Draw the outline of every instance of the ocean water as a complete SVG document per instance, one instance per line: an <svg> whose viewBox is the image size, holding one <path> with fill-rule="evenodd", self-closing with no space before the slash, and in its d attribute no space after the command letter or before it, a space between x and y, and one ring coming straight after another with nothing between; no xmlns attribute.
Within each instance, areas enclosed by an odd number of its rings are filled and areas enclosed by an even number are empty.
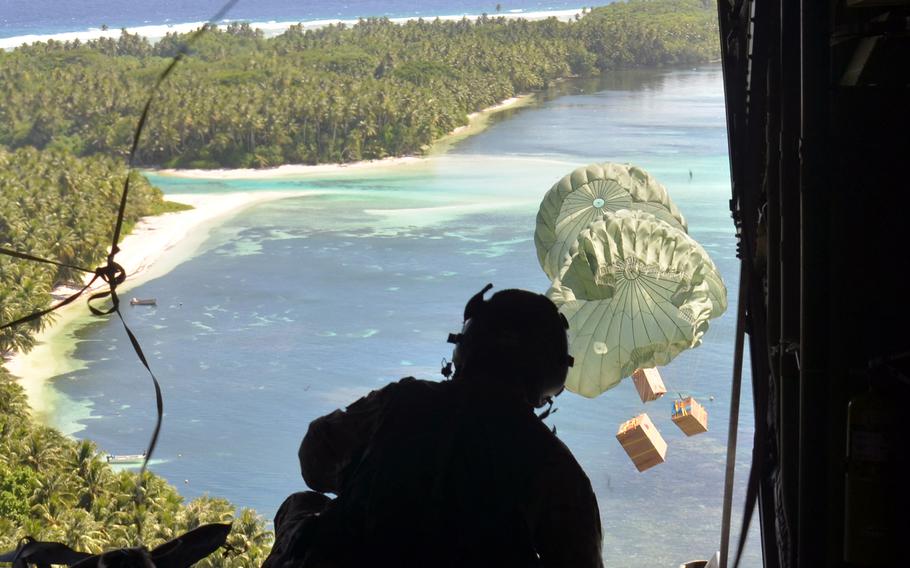
<svg viewBox="0 0 910 568"><path fill-rule="evenodd" d="M164 388L166 413L154 471L168 478L188 498L204 494L223 496L271 517L286 494L304 489L295 456L308 422L404 375L438 380L441 359L450 355L446 334L459 329L464 301L485 284L545 291L549 283L537 263L532 236L537 208L547 188L572 169L596 161L627 161L642 166L663 182L688 220L691 234L709 251L729 286L729 312L713 321L701 347L684 353L662 370L670 395L643 406L628 380L593 401L567 392L557 399L558 412L548 419L588 473L601 506L606 564L630 567L675 566L682 561L709 557L719 544L738 273L733 225L727 208L730 190L720 68L619 72L598 80L565 82L544 94L536 105L499 114L490 129L459 144L447 155L372 173L358 171L274 180L189 180L151 175L152 181L170 193L293 189L300 196L255 206L213 229L200 253L167 275L136 288L130 295L158 298L158 307L126 307L126 317L141 341ZM137 453L144 447L154 422L153 390L117 321L87 319L80 324L75 355L86 367L53 380L63 402L57 416L112 453ZM666 463L639 474L614 438L620 423L646 410L669 443ZM710 416L710 432L687 439L669 419L674 394L692 394L705 404ZM744 384L738 453L734 523L737 528L750 457L753 418L749 384ZM760 565L758 538L752 535L744 567Z"/></svg>
<svg viewBox="0 0 910 568"><path fill-rule="evenodd" d="M106 25L111 29L160 26L191 22L205 22L225 4L227 0L161 0L153 2L136 2L132 0L36 0L25 2L21 0L0 0L0 38L88 31ZM498 2L491 0L423 0L418 3L401 0L347 0L343 2L288 2L284 0L242 0L227 15L227 19L257 22L308 21L365 17L431 17L446 15L497 13L496 6L500 5L500 13L516 13L572 9L581 7L577 0L515 0Z"/></svg>

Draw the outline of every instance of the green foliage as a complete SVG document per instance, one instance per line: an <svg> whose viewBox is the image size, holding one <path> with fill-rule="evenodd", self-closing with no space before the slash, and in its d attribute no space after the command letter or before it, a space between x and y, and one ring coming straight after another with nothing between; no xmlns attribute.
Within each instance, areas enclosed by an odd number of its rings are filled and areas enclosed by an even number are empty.
<svg viewBox="0 0 910 568"><path fill-rule="evenodd" d="M75 441L32 420L23 390L0 365L0 551L12 550L23 536L62 542L76 549L92 553L141 543L153 547L203 523L234 520L235 527L228 541L234 546L230 552L218 552L204 562L207 567L260 566L268 552L272 538L262 519L250 510L237 511L228 501L204 498L185 504L176 489L150 473L143 480L144 503L136 505L138 475L128 471L114 471L90 440ZM81 159L59 148L40 150L28 147L10 151L0 147L0 245L79 266L95 267L107 252L127 170L121 161L101 155ZM6 322L47 306L51 287L81 277L81 273L0 256L0 321ZM127 229L141 216L187 209L185 205L163 201L160 192L135 173L125 219ZM28 349L41 322L1 332L0 352Z"/></svg>
<svg viewBox="0 0 910 568"><path fill-rule="evenodd" d="M0 245L67 264L93 269L108 252L126 170L120 161L100 155L81 159L57 147L40 151L27 146L11 152L0 147ZM82 280L82 273L63 267L55 267L0 256L0 321L8 322L43 308L50 302L50 290L58 284ZM162 207L161 193L137 174L131 185L131 198L127 206L125 220L128 228L140 217ZM28 350L33 342L33 334L46 324L45 320L0 331L0 356L15 350Z"/></svg>
<svg viewBox="0 0 910 568"><path fill-rule="evenodd" d="M637 66L694 64L719 59L719 40L716 8L712 1L709 6L702 0L676 0L672 2L657 0L634 0L627 2L618 2L590 11L579 23L579 34L589 51L597 55L597 66L601 71L620 67Z"/></svg>
<svg viewBox="0 0 910 568"><path fill-rule="evenodd" d="M399 26L385 19L364 19L354 26L337 25L311 31L298 26L271 40L244 23L206 34L156 97L138 153L139 163L183 167L267 167L287 163L339 162L417 153L443 134L466 122L466 115L521 92L539 89L562 77L595 75L622 66L693 64L718 58L716 14L700 0L634 0L592 10L575 22L509 20L484 16L476 21L415 21ZM118 39L37 43L0 54L0 245L90 269L106 254L134 129L151 86L187 37L171 34L155 44L124 31ZM137 474L113 470L90 441L74 441L31 420L24 393L0 365L0 550L12 549L23 536L60 541L87 553L142 543L152 547L204 523L234 520L229 548L198 563L202 568L260 566L273 539L254 510L239 510L223 499L204 497L188 503L162 479L146 473L142 504L135 503ZM0 321L9 321L47 306L53 286L80 278L79 272L0 257ZM183 210L187 207L162 200L160 192L139 175L134 179L124 227L127 231L141 215ZM0 333L0 354L29 349L45 320Z"/></svg>
<svg viewBox="0 0 910 568"><path fill-rule="evenodd" d="M159 215L167 213L184 211L193 209L193 206L182 203L170 201L162 201L158 203L152 204L147 214L150 215Z"/></svg>
<svg viewBox="0 0 910 568"><path fill-rule="evenodd" d="M432 61L415 60L406 62L393 68L393 73L396 78L419 85L431 84L434 81L443 81L447 77L453 75L455 71L449 66L443 63Z"/></svg>
<svg viewBox="0 0 910 568"><path fill-rule="evenodd" d="M162 479L148 472L144 478L144 504L137 506L134 499L139 475L129 471L114 471L91 442L71 440L52 429L36 424L30 419L22 390L0 366L0 426L0 551L12 550L24 536L62 542L77 550L95 553L112 548L138 545L141 525L141 540L146 546L154 547L202 524L214 522L234 522L228 541L232 549L219 551L198 565L213 568L255 567L261 565L271 546L272 534L266 530L264 520L249 509L237 511L227 500L202 497L186 503L176 490Z"/></svg>
<svg viewBox="0 0 910 568"><path fill-rule="evenodd" d="M138 154L139 164L178 167L265 167L288 163L342 162L420 153L424 147L466 121L466 115L519 93L543 88L561 77L594 75L621 66L692 64L718 58L717 14L698 0L636 0L594 9L575 22L562 23L553 18L535 22L484 16L475 21L414 21L399 25L384 19L365 19L353 26L335 25L312 31L296 26L269 40L245 23L205 34L156 96ZM171 34L154 45L124 31L119 38L67 43L53 42L25 46L0 55L0 145L64 148L82 155L126 156L138 115L158 74L188 36Z"/></svg>
<svg viewBox="0 0 910 568"><path fill-rule="evenodd" d="M23 522L28 516L29 512L28 499L37 485L37 477L30 469L23 467L12 469L0 463L0 518L5 518L17 523Z"/></svg>

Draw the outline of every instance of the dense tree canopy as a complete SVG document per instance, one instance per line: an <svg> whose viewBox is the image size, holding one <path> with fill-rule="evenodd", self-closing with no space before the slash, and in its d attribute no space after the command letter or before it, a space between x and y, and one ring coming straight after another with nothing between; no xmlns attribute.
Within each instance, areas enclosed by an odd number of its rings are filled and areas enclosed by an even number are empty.
<svg viewBox="0 0 910 568"><path fill-rule="evenodd" d="M224 499L202 497L186 503L176 490L162 479L147 472L144 482L146 502L138 508L134 500L138 474L128 471L114 471L90 441L69 439L53 429L34 423L28 416L28 408L22 390L0 366L0 551L13 550L24 536L60 542L80 551L96 553L113 548L135 546L138 541L138 526L142 529L141 539L146 546L154 547L202 524L233 521L233 528L228 540L230 548L217 552L196 566L229 568L259 566L267 555L272 537L261 518L248 508L238 511Z"/></svg>
<svg viewBox="0 0 910 568"><path fill-rule="evenodd" d="M235 514L235 507L223 499L199 499L185 505L177 491L162 479L148 473L144 481L147 504L139 508L133 502L138 476L128 471L114 472L90 441L76 441L31 420L26 398L21 388L0 365L0 552L15 548L23 536L62 542L80 551L96 553L113 547L135 546L140 525L144 544L155 546L203 523L235 519L235 528L228 540L235 552L215 555L201 566L255 566L264 559L271 538L261 519L248 509ZM90 269L102 260L109 248L120 196L127 171L121 160L103 156L79 158L64 150L24 148L9 152L0 148L0 246ZM48 305L53 286L82 278L81 272L0 256L0 322L5 323ZM140 216L172 209L144 178L135 174L125 218L127 230ZM33 332L48 322L46 318L28 326L0 331L0 356L15 350L27 351L33 344Z"/></svg>
<svg viewBox="0 0 910 568"><path fill-rule="evenodd" d="M634 0L592 10L571 23L481 17L478 21L415 21L400 25L381 18L308 31L297 25L271 40L242 23L206 34L155 97L138 156L140 164L191 167L265 167L288 163L338 162L418 153L442 135L465 123L467 115L518 93L540 89L563 77L597 75L618 67L693 64L718 57L716 14L699 0ZM129 150L138 116L154 81L187 38L171 34L155 44L125 32L116 40L39 43L0 53L0 245L90 269L106 255L126 168L122 163ZM11 549L22 536L61 541L87 553L136 544L140 518L143 542L151 547L204 523L234 519L230 552L218 553L199 566L259 566L272 539L253 510L238 511L223 499L201 498L186 504L173 487L151 473L146 480L146 506L135 506L136 473L113 471L90 441L76 441L31 420L23 391L0 365L0 550ZM76 271L0 257L0 321L5 323L48 305L52 287L81 278ZM137 174L127 210L127 229L139 216L169 210L159 191ZM29 349L45 320L0 333L0 356Z"/></svg>
<svg viewBox="0 0 910 568"><path fill-rule="evenodd" d="M40 151L28 146L11 152L0 147L0 246L92 270L106 254L110 244L126 170L121 161L100 155L87 158L76 158L69 152L53 149ZM50 290L58 284L81 281L82 274L70 269L24 261L0 255L0 322L6 323L43 308L50 302ZM144 177L135 174L125 218L127 232L139 216L165 210L161 192L148 184ZM0 356L15 350L27 350L32 344L32 333L41 327L46 320L0 331Z"/></svg>
<svg viewBox="0 0 910 568"><path fill-rule="evenodd" d="M616 67L688 64L707 61L717 56L716 14L697 0L638 0L590 10L576 22L562 23L553 18L540 21L483 17L475 21L418 20L398 25L386 19L365 19L353 26L335 25L312 31L295 25L278 37L267 39L244 23L207 33L156 96L139 156L141 164L192 167L265 167L288 163L338 162L418 153L439 136L466 122L466 115L521 92L534 91L564 77L602 73ZM0 55L0 143L9 146L64 147L79 155L126 155L139 111L149 93L151 83L188 37L172 34L154 44L125 32L116 40L34 44Z"/></svg>

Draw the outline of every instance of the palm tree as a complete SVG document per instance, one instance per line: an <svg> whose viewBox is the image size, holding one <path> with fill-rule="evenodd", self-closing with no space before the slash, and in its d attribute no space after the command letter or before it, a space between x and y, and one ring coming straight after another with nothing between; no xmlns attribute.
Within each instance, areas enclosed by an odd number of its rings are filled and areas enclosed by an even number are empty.
<svg viewBox="0 0 910 568"><path fill-rule="evenodd" d="M70 509L61 514L58 520L63 529L62 542L75 550L95 554L101 553L107 540L107 536L103 528L97 523L89 512L81 509Z"/></svg>
<svg viewBox="0 0 910 568"><path fill-rule="evenodd" d="M240 515L234 518L231 535L237 537L239 546L240 544L244 550L249 550L269 544L274 536L272 532L264 529L264 524L262 518L255 513L252 509L245 508L241 510Z"/></svg>
<svg viewBox="0 0 910 568"><path fill-rule="evenodd" d="M21 457L22 463L37 472L40 472L59 462L60 456L60 446L54 443L53 437L47 432L51 429L45 428L38 428L30 432L27 438L22 442Z"/></svg>
<svg viewBox="0 0 910 568"><path fill-rule="evenodd" d="M62 509L70 507L75 502L71 489L72 481L71 474L65 471L55 470L49 474L39 478L37 487L30 500L33 507L42 507L49 517L53 518Z"/></svg>
<svg viewBox="0 0 910 568"><path fill-rule="evenodd" d="M195 499L190 502L181 512L179 521L184 529L188 531L196 528L201 525L209 523L219 523L230 522L233 515L233 506L225 500L206 496Z"/></svg>
<svg viewBox="0 0 910 568"><path fill-rule="evenodd" d="M9 421L15 419L24 419L28 414L28 409L27 398L23 389L9 378L4 369L0 368L0 415ZM0 432L0 440L6 438Z"/></svg>
<svg viewBox="0 0 910 568"><path fill-rule="evenodd" d="M96 500L106 492L107 481L110 476L110 469L106 464L95 458L88 462L85 467L83 472L79 474L80 486L77 490L79 495L78 506L87 511L92 511Z"/></svg>

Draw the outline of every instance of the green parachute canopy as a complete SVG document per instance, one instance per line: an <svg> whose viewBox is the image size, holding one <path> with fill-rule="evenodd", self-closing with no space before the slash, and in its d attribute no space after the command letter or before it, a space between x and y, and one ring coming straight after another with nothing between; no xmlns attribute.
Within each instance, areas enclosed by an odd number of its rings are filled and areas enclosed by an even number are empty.
<svg viewBox="0 0 910 568"><path fill-rule="evenodd" d="M689 246L693 248L693 253L700 256L704 264L701 274L707 286L708 297L712 303L711 320L720 316L727 310L727 291L722 276L708 253L696 240L686 233L681 233L675 237L687 242ZM601 219L608 219L611 215L625 219L637 219L652 223L660 221L653 215L642 211L628 210L621 210L612 214L608 213L601 216Z"/></svg>
<svg viewBox="0 0 910 568"><path fill-rule="evenodd" d="M566 385L569 390L588 397L594 397L613 387L637 369L665 365L684 350L698 345L715 310L711 298L711 282L722 287L724 307L727 294L714 265L703 249L687 234L654 216L632 211L620 211L614 214L602 215L579 232L547 294L569 321L570 347L575 363L569 372Z"/></svg>
<svg viewBox="0 0 910 568"><path fill-rule="evenodd" d="M627 209L643 211L652 214L658 219L683 232L687 232L686 221L667 193L666 189L649 174L636 166L611 163L603 163L579 168L565 176L548 191L540 205L535 233L535 243L540 264L550 279L556 278L580 232L592 222L600 218L606 213Z"/></svg>

